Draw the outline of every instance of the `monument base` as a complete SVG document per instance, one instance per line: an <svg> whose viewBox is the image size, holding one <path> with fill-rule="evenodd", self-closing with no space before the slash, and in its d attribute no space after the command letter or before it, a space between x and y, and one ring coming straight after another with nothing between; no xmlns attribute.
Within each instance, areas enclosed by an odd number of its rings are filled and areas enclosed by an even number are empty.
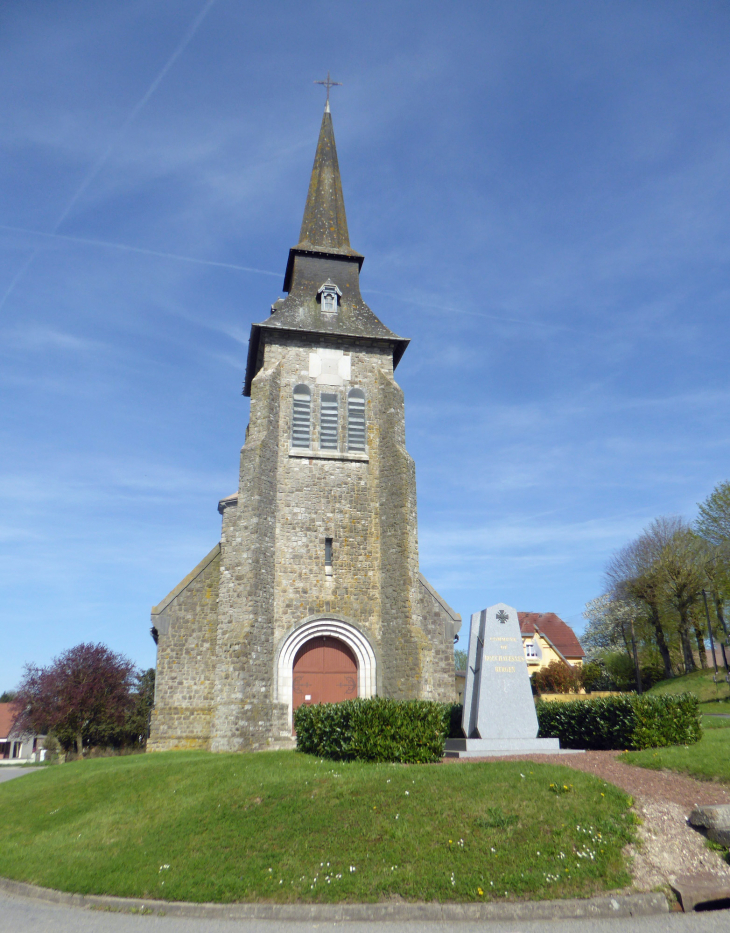
<svg viewBox="0 0 730 933"><path fill-rule="evenodd" d="M518 738L510 739L506 738L468 739L461 739L447 739L445 745L445 756L461 758L500 756L515 754L555 754L561 752L559 738Z"/></svg>

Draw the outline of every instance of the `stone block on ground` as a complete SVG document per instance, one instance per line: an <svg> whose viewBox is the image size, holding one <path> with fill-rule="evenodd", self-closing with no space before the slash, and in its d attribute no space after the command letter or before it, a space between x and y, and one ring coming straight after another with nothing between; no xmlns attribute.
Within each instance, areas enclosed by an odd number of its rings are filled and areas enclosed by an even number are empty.
<svg viewBox="0 0 730 933"><path fill-rule="evenodd" d="M689 912L709 905L726 906L725 902L730 903L730 877L706 873L678 876L672 886L680 899L684 912Z"/></svg>
<svg viewBox="0 0 730 933"><path fill-rule="evenodd" d="M689 823L696 828L703 828L707 837L712 841L730 848L730 805L709 805L697 806L692 810L688 819Z"/></svg>

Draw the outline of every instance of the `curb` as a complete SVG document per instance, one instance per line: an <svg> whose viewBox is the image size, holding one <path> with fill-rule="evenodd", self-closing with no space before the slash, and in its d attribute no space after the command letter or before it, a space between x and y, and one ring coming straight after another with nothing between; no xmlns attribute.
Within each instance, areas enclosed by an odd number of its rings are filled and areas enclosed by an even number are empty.
<svg viewBox="0 0 730 933"><path fill-rule="evenodd" d="M659 893L606 896L584 899L498 903L439 904L435 903L309 904L273 904L269 903L229 904L175 902L97 895L71 894L0 877L0 892L71 907L171 917L231 920L266 920L300 922L397 921L439 921L446 922L496 920L545 920L643 916L667 913L669 909L665 896Z"/></svg>

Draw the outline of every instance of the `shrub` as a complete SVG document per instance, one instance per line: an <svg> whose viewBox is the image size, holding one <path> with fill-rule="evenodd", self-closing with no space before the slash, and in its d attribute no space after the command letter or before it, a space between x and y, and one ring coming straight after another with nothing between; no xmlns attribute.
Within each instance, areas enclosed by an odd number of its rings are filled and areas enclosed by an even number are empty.
<svg viewBox="0 0 730 933"><path fill-rule="evenodd" d="M640 671L643 689L647 690L664 679L665 675L663 664L659 660L651 659L640 664Z"/></svg>
<svg viewBox="0 0 730 933"><path fill-rule="evenodd" d="M580 668L575 668L564 662L555 660L531 676L534 688L538 693L565 693L576 692L583 686Z"/></svg>
<svg viewBox="0 0 730 933"><path fill-rule="evenodd" d="M369 699L357 699L334 704L322 704L298 707L294 716L298 750L337 760L363 760L375 762L396 762L421 763L438 761L443 757L445 740L449 728L451 705L419 700L399 701L376 697Z"/></svg>
<svg viewBox="0 0 730 933"><path fill-rule="evenodd" d="M463 704L458 703L449 705L449 719L448 738L463 738L464 734L462 729L463 709Z"/></svg>
<svg viewBox="0 0 730 933"><path fill-rule="evenodd" d="M628 694L620 697L608 697L562 703L538 702L536 706L540 737L558 737L563 747L587 749L638 749L696 743L702 736L698 698L691 694L644 696Z"/></svg>
<svg viewBox="0 0 730 933"><path fill-rule="evenodd" d="M598 685L602 683L605 673L600 664L596 661L591 661L584 664L581 670L584 688L588 692L602 689Z"/></svg>

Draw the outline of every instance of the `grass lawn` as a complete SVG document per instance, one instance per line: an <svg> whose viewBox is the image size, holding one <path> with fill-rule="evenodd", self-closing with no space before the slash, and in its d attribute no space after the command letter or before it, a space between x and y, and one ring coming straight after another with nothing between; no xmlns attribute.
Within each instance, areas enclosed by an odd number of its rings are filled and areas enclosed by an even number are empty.
<svg viewBox="0 0 730 933"><path fill-rule="evenodd" d="M657 770L666 769L687 773L700 779L717 780L730 783L730 719L716 718L706 715L702 717L703 737L698 743L688 746L677 746L624 753L620 758L628 763Z"/></svg>
<svg viewBox="0 0 730 933"><path fill-rule="evenodd" d="M0 875L66 891L198 901L371 902L395 896L421 901L476 900L584 896L630 883L620 851L634 833L629 797L595 777L559 766L506 762L413 766L334 763L291 752L221 755L198 752L173 752L67 763L0 785Z"/></svg>
<svg viewBox="0 0 730 933"><path fill-rule="evenodd" d="M696 694L705 712L730 712L730 685L724 680L724 672L717 674L718 682L713 682L714 669L709 669L679 676L655 684L647 693L652 694L672 694L688 692Z"/></svg>

